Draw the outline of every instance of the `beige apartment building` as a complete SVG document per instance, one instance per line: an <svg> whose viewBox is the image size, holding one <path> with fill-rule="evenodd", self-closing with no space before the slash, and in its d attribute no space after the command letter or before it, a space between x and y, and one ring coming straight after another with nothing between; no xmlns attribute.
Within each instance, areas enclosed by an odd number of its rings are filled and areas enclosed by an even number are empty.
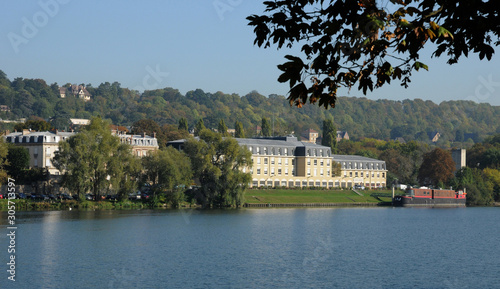
<svg viewBox="0 0 500 289"><path fill-rule="evenodd" d="M252 176L252 187L270 186L275 187L279 186L286 187L300 187L349 188L357 185L369 188L382 188L386 186L386 165L384 161L359 156L343 155L333 155L329 147L306 142L297 141L296 137L287 137L260 138L250 139L236 139L241 146L246 146L252 153L253 166L251 170Z"/></svg>
<svg viewBox="0 0 500 289"><path fill-rule="evenodd" d="M28 130L23 130L23 132L18 132L10 133L4 136L5 142L25 147L29 152L30 159L29 168L46 168L51 175L59 175L62 173L54 167L52 163L55 152L59 150L59 142L67 140L70 137L76 133L72 132L47 132L32 132ZM155 136L148 136L144 134L138 135L119 134L120 142L131 145L132 151L135 156L141 157L145 156L149 153L158 149L158 144Z"/></svg>
<svg viewBox="0 0 500 289"><path fill-rule="evenodd" d="M29 164L30 168L46 168L51 175L58 175L61 173L53 166L52 162L55 152L59 150L59 141L66 140L74 134L73 132L32 132L28 130L23 130L23 132L16 132L7 134L4 138L6 143L10 143L24 147L28 149L30 158L30 162Z"/></svg>

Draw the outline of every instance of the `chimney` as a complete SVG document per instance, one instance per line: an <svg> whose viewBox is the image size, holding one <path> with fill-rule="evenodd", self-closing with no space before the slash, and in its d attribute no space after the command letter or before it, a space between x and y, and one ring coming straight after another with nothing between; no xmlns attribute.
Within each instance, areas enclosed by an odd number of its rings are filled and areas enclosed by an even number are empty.
<svg viewBox="0 0 500 289"><path fill-rule="evenodd" d="M153 132L153 137L156 138L156 132Z"/></svg>

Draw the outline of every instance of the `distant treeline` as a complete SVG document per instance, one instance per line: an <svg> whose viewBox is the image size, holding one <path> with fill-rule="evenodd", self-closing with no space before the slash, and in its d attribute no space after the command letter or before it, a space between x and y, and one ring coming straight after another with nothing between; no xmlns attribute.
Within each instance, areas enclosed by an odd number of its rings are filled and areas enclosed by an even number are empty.
<svg viewBox="0 0 500 289"><path fill-rule="evenodd" d="M67 92L65 98L60 97L58 83L48 85L43 79L29 79L17 78L12 81L0 70L0 105L4 105L0 114L1 119L12 119L40 117L50 121L56 129L69 129L69 118L88 118L99 116L111 120L114 125L128 126L142 119L150 119L161 125L168 124L177 125L181 118L186 118L190 129L194 128L197 121L203 118L206 128L216 128L221 119L232 129L237 120L243 124L246 136L256 135L256 127L260 126L263 116L271 122L274 135L283 135L293 133L300 137L300 133L309 128L320 131L324 119L332 117L337 130L347 131L351 139L371 138L385 140L401 137L407 141L414 140L430 143L430 138L439 132L440 137L436 144L444 148L456 146L472 145L496 133L500 133L500 107L468 101L448 101L437 104L419 99L398 101L384 100L373 101L365 98L349 97L339 97L336 108L326 110L315 105L306 105L302 108L292 107L284 96L274 95L264 96L255 91L243 96L221 92L209 93L199 89L187 92L184 96L175 88L166 88L148 91L142 93L122 87L118 82L111 83L105 82L96 87L87 84L86 89L92 96L90 101L86 102ZM2 129L9 128L4 123Z"/></svg>

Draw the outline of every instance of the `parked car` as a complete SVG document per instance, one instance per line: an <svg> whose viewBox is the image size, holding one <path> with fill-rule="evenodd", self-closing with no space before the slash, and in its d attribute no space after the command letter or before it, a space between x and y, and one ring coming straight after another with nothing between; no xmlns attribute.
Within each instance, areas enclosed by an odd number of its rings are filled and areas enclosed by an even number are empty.
<svg viewBox="0 0 500 289"><path fill-rule="evenodd" d="M23 193L16 193L16 199L27 199L27 196Z"/></svg>
<svg viewBox="0 0 500 289"><path fill-rule="evenodd" d="M86 200L95 200L95 196L92 194L86 194L85 197Z"/></svg>
<svg viewBox="0 0 500 289"><path fill-rule="evenodd" d="M73 200L73 197L66 193L64 193L60 195L60 199L63 200Z"/></svg>
<svg viewBox="0 0 500 289"><path fill-rule="evenodd" d="M116 201L117 200L117 196L115 195L107 195L106 198L107 200Z"/></svg>
<svg viewBox="0 0 500 289"><path fill-rule="evenodd" d="M49 194L48 197L50 200L55 200L58 198L53 194Z"/></svg>
<svg viewBox="0 0 500 289"><path fill-rule="evenodd" d="M362 185L355 185L354 188L357 189L361 190L365 190L365 187Z"/></svg>

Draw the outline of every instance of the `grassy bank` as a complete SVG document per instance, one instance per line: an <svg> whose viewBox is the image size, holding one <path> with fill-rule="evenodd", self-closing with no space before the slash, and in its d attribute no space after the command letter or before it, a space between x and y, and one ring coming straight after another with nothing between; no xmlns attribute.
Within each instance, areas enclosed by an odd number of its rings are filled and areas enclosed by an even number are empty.
<svg viewBox="0 0 500 289"><path fill-rule="evenodd" d="M377 203L390 202L392 198L392 192L387 190L364 190L359 192L364 195L362 197L351 190L340 190L290 189L251 189L246 191L246 203L253 204L257 204L261 203L268 204L297 203Z"/></svg>
<svg viewBox="0 0 500 289"><path fill-rule="evenodd" d="M122 202L106 201L101 201L97 202L91 201L77 201L73 200L63 201L36 201L20 199L12 200L15 204L16 211L21 211L25 210L29 211L34 210L67 210L71 209L92 210L133 209L149 208L150 206L141 202L134 202L126 201ZM0 211L8 211L8 199L0 199Z"/></svg>

